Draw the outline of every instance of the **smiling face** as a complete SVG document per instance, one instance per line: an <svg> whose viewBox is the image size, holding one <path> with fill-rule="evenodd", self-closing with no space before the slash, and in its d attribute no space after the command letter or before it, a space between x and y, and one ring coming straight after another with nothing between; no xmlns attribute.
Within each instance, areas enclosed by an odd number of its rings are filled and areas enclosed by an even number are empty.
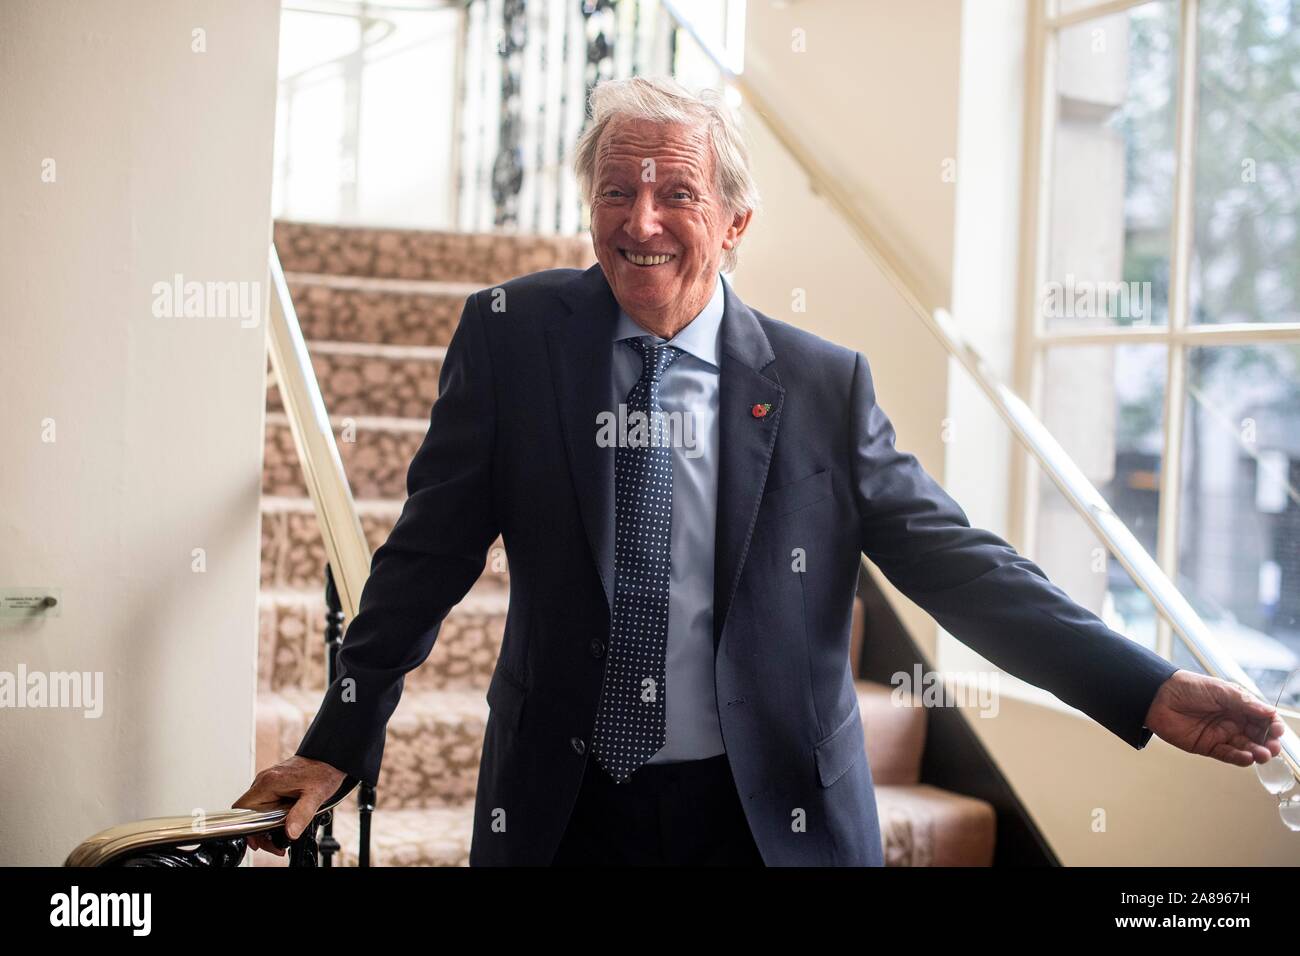
<svg viewBox="0 0 1300 956"><path fill-rule="evenodd" d="M752 214L731 215L716 187L713 152L705 126L616 118L605 128L597 155L591 215L591 233L596 256L621 307L639 324L665 338L671 338L703 309L711 296L723 252L736 245Z"/></svg>

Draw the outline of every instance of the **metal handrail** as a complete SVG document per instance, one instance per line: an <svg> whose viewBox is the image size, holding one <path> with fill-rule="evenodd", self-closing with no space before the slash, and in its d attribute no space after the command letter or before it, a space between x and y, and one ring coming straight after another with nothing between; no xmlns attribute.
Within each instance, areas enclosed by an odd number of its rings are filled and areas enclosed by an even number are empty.
<svg viewBox="0 0 1300 956"><path fill-rule="evenodd" d="M211 813L198 822L192 816L176 816L144 819L110 827L84 840L70 853L65 862L65 867L99 867L150 850L246 837L261 833L272 833L282 826L290 811L290 806L269 810L233 809ZM322 816L337 807L354 788L350 785L344 785L320 807L314 819L318 821Z"/></svg>
<svg viewBox="0 0 1300 956"><path fill-rule="evenodd" d="M1208 674L1237 684L1260 699L1268 700L1214 635L1171 580L1138 541L1048 429L1010 388L1003 383L989 364L959 330L942 304L924 302L919 284L875 223L853 202L849 193L820 163L811 149L783 122L749 80L732 70L671 0L659 1L681 31L689 35L718 70L724 82L734 87L805 174L813 191L827 200L910 310L919 317L949 355L958 360L993 404L1014 435L1142 589ZM1300 738L1288 725L1281 740L1281 756L1294 776L1300 781Z"/></svg>
<svg viewBox="0 0 1300 956"><path fill-rule="evenodd" d="M371 557L328 416L279 258L273 244L269 253L271 279L273 287L268 328L268 346L281 399L286 412L308 493L312 502L342 606L349 621L357 617L362 589L369 574Z"/></svg>

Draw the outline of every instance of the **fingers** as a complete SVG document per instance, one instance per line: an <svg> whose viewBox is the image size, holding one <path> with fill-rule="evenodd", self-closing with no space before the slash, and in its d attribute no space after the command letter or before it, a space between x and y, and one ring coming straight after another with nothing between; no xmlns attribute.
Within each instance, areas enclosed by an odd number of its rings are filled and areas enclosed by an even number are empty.
<svg viewBox="0 0 1300 956"><path fill-rule="evenodd" d="M1278 714L1275 708L1236 685L1231 685L1241 703L1241 709L1248 720L1259 720L1271 723L1275 721L1280 722Z"/></svg>
<svg viewBox="0 0 1300 956"><path fill-rule="evenodd" d="M286 851L275 846L265 834L252 834L247 839L248 844L250 851L260 850L271 853L278 856L284 856Z"/></svg>
<svg viewBox="0 0 1300 956"><path fill-rule="evenodd" d="M255 833L247 835L246 840L247 848L250 853L260 850L274 854L279 856L283 856L285 851L275 846L267 833Z"/></svg>
<svg viewBox="0 0 1300 956"><path fill-rule="evenodd" d="M311 795L301 796L291 809L285 821L285 829L290 840L296 840L310 823L317 812L319 804Z"/></svg>
<svg viewBox="0 0 1300 956"><path fill-rule="evenodd" d="M1281 752L1281 739L1286 729L1285 725L1280 719L1270 722L1260 721L1252 722L1248 729L1248 735L1252 743L1265 747L1274 757Z"/></svg>
<svg viewBox="0 0 1300 956"><path fill-rule="evenodd" d="M1251 763L1264 763L1281 753L1280 739L1287 730L1276 709L1237 685L1221 682L1219 686L1231 700L1228 726L1238 715L1244 725L1244 740L1232 740L1239 760L1249 753Z"/></svg>
<svg viewBox="0 0 1300 956"><path fill-rule="evenodd" d="M1275 755L1267 747L1257 744L1252 744L1249 750L1252 757L1252 763L1265 763Z"/></svg>
<svg viewBox="0 0 1300 956"><path fill-rule="evenodd" d="M232 804L232 808L259 810L277 809L285 799L296 795L296 791L289 788L276 776L266 771L257 775L251 787Z"/></svg>
<svg viewBox="0 0 1300 956"><path fill-rule="evenodd" d="M285 783L275 774L264 771L257 775L251 787L232 804L232 808L240 809L261 810L281 809L286 799L292 798L293 793L287 793ZM255 833L248 836L246 842L250 852L263 851L279 856L284 856L286 851L276 846L267 833Z"/></svg>
<svg viewBox="0 0 1300 956"><path fill-rule="evenodd" d="M1254 753L1225 742L1214 745L1208 755L1223 762L1236 766L1247 767L1251 766L1257 761Z"/></svg>
<svg viewBox="0 0 1300 956"><path fill-rule="evenodd" d="M1214 758L1233 765L1247 767L1257 763L1262 764L1278 756L1281 751L1280 742L1275 738L1271 738L1266 745L1258 743L1246 736L1238 734L1227 740L1214 745L1210 750L1208 755Z"/></svg>

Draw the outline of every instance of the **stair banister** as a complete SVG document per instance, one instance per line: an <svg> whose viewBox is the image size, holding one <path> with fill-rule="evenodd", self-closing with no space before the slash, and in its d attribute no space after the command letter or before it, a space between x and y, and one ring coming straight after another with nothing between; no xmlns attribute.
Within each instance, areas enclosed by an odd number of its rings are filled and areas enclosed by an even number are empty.
<svg viewBox="0 0 1300 956"><path fill-rule="evenodd" d="M277 385L285 409L307 489L313 505L342 607L348 621L357 616L361 592L369 573L371 557L320 390L277 252L272 244L269 254L270 272L274 293L271 297L268 345Z"/></svg>
<svg viewBox="0 0 1300 956"><path fill-rule="evenodd" d="M268 333L268 348L305 482L326 550L325 586L327 614L325 648L328 684L332 685L337 676L337 657L343 634L343 622L357 617L363 587L369 573L371 556L307 347L274 243L269 249L269 268L274 289ZM371 821L376 802L375 785L360 781L358 807L360 826L359 866L369 866ZM324 865L330 866L338 845L332 834L332 818L324 819L321 846Z"/></svg>

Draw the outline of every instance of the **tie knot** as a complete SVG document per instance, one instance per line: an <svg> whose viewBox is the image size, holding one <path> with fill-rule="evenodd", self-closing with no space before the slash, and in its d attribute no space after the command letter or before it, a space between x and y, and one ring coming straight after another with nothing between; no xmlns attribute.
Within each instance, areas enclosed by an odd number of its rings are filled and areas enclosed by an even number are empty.
<svg viewBox="0 0 1300 956"><path fill-rule="evenodd" d="M649 335L625 340L641 357L643 364L642 378L657 384L666 369L683 351L679 348L666 344L659 344Z"/></svg>

